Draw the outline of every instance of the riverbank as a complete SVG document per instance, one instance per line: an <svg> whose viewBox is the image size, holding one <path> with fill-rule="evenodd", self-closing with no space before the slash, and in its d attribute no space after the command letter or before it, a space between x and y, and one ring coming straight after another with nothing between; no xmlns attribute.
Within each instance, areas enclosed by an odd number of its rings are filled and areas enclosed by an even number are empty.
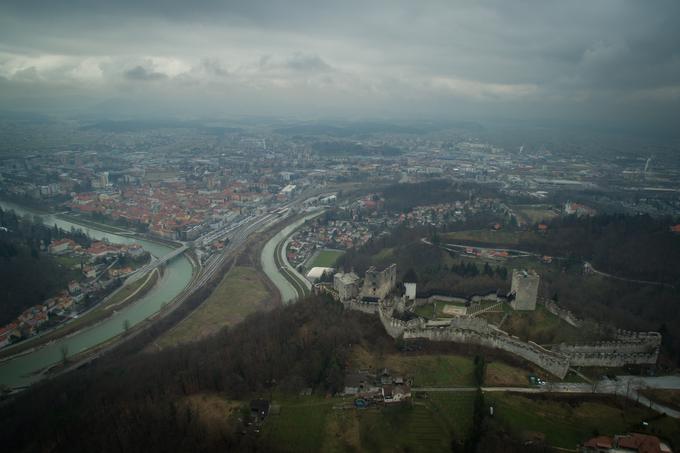
<svg viewBox="0 0 680 453"><path fill-rule="evenodd" d="M133 230L119 226L114 225L93 220L93 219L82 217L84 216L66 211L57 213L56 212L55 216L64 220L77 224L98 229L107 232L115 234L135 235L140 234Z"/></svg>
<svg viewBox="0 0 680 453"><path fill-rule="evenodd" d="M270 280L275 284L281 295L282 303L289 303L307 295L309 289L303 281L301 281L285 258L285 251L283 247L288 238L302 225L308 220L320 215L325 211L321 211L305 215L293 220L269 240L263 248L260 259L262 269Z"/></svg>
<svg viewBox="0 0 680 453"><path fill-rule="evenodd" d="M185 294L185 290L195 278L195 268L188 255L184 254L165 264L165 274L158 276L158 281L142 294L138 293L135 298L112 312L108 317L91 326L80 329L64 337L57 338L41 346L4 360L0 364L0 386L11 388L24 388L43 378L42 371L62 362L65 354L69 360L75 356L89 355L95 350L99 350L101 345L108 344L128 330L132 331L138 325L147 325L145 321L153 318L166 307ZM171 247L153 240L139 239L94 228L90 225L85 226L68 221L49 213L27 210L21 206L0 201L2 209L13 210L20 215L36 215L47 225L56 225L63 229L80 228L92 238L122 244L139 243L154 256L163 256L171 252Z"/></svg>
<svg viewBox="0 0 680 453"><path fill-rule="evenodd" d="M196 341L204 337L215 333L225 326L232 326L240 322L250 314L259 311L266 311L281 304L279 292L276 286L269 280L260 267L260 257L265 243L278 232L278 226L272 226L263 231L254 232L243 244L232 251L225 265L224 273L218 272L215 278L221 278L216 287L203 302L145 348L145 351L157 351L165 348Z"/></svg>
<svg viewBox="0 0 680 453"><path fill-rule="evenodd" d="M80 330L88 328L108 318L114 314L114 309L119 310L145 296L161 278L163 272L156 269L147 275L147 279L141 279L130 285L116 289L99 303L81 315L66 322L43 334L22 341L0 351L0 362L10 360L14 357L39 348L46 344L58 339L68 336Z"/></svg>
<svg viewBox="0 0 680 453"><path fill-rule="evenodd" d="M149 233L144 233L112 224L91 219L75 213L62 212L55 215L57 217L72 223L86 227L93 228L113 234L126 236L152 242L173 248L177 248L183 246L180 242L173 240L156 236Z"/></svg>
<svg viewBox="0 0 680 453"><path fill-rule="evenodd" d="M44 224L52 226L52 222L46 219L53 218L62 222L56 222L58 227L67 230L61 223L83 228L86 234L91 230L125 238L129 241L134 240L150 242L166 247L176 248L182 246L182 243L165 238L161 238L147 233L141 233L135 230L112 224L99 221L71 212L66 211L58 212L51 212L32 207L27 207L17 204L10 200L0 199L0 207L6 210L14 210L17 214L37 216L42 219ZM105 236L104 239L111 240Z"/></svg>

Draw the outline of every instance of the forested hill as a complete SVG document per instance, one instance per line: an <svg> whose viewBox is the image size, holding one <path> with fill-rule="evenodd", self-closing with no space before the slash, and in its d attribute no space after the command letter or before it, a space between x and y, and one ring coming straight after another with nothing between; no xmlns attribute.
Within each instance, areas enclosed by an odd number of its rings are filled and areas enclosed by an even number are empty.
<svg viewBox="0 0 680 453"><path fill-rule="evenodd" d="M42 302L67 286L68 276L53 258L41 251L41 245L49 244L53 239L59 239L68 236L88 246L89 239L81 234L69 233L54 227L49 227L28 218L20 218L12 211L4 211L0 209L0 279L0 326L7 324L17 317L24 309Z"/></svg>
<svg viewBox="0 0 680 453"><path fill-rule="evenodd" d="M680 268L677 264L680 257L680 235L670 231L670 227L677 222L670 218L653 218L649 216L601 215L595 217L579 218L572 216L562 217L553 219L545 236L522 241L519 248L526 247L552 256L566 256L590 261L597 269L620 276L644 280L663 282L674 285L680 284Z"/></svg>
<svg viewBox="0 0 680 453"><path fill-rule="evenodd" d="M491 197L498 196L498 192L495 188L478 184L465 182L453 182L443 179L436 179L422 182L390 185L383 190L383 196L385 200L385 209L392 211L407 211L417 206L468 200L472 197Z"/></svg>
<svg viewBox="0 0 680 453"><path fill-rule="evenodd" d="M362 342L373 348L394 348L394 342L384 332L377 318L344 311L340 304L326 298L316 298L270 311L253 315L235 327L203 341L158 353L138 353L131 357L109 357L85 369L43 383L21 395L14 401L0 407L0 437L3 441L3 451L89 452L210 451L251 450L239 433L238 414L227 422L224 429L210 430L188 402L196 395L217 395L232 400L248 401L255 396L268 396L272 392L298 393L303 388L312 387L316 393L334 392L344 387L344 376L350 345ZM226 411L220 418L228 417Z"/></svg>

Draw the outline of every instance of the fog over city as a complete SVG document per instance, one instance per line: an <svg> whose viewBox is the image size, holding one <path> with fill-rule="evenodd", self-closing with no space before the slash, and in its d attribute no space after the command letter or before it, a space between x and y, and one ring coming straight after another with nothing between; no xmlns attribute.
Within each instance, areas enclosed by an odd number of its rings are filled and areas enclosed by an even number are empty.
<svg viewBox="0 0 680 453"><path fill-rule="evenodd" d="M574 2L556 1L373 1L318 2L234 1L101 1L59 0L52 2L7 0L0 7L0 100L5 110L20 110L130 115L192 115L233 114L365 117L434 117L572 121L595 125L630 125L643 130L671 130L680 112L680 2L669 0L655 2L623 1Z"/></svg>
<svg viewBox="0 0 680 453"><path fill-rule="evenodd" d="M680 448L680 0L1 0L0 5L0 436L3 452L378 452L477 453L619 452L670 453Z"/></svg>

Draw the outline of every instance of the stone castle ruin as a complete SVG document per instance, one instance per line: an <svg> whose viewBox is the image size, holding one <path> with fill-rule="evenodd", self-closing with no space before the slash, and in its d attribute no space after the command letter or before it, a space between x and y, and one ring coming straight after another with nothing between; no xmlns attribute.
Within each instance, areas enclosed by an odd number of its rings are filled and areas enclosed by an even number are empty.
<svg viewBox="0 0 680 453"><path fill-rule="evenodd" d="M498 328L483 318L463 315L440 320L429 321L420 317L406 321L396 318L394 313L403 313L407 306L416 306L419 301L414 299L415 284L408 296L387 298L396 285L396 265L392 264L381 271L371 268L367 271L360 292L357 274L336 274L332 294L344 304L345 308L378 315L387 333L394 338L413 339L424 339L469 344L498 349L512 353L540 367L561 379L565 377L570 367L579 366L619 367L630 364L643 365L655 364L658 359L662 336L656 332L638 332L618 331L614 340L580 345L560 344L549 349L530 341L524 341ZM510 303L515 310L535 310L540 277L534 272L514 270L513 279ZM506 301L505 297L497 296L499 303ZM553 310L560 310L555 303L551 302ZM489 300L493 296L477 296Z"/></svg>
<svg viewBox="0 0 680 453"><path fill-rule="evenodd" d="M337 291L339 299L342 302L350 300L357 297L359 294L359 283L360 279L355 272L343 273L339 272L334 275L333 284L334 289Z"/></svg>
<svg viewBox="0 0 680 453"><path fill-rule="evenodd" d="M512 274L511 295L511 307L515 310L535 310L538 293L538 289L540 281L540 276L534 271L519 270L515 269Z"/></svg>
<svg viewBox="0 0 680 453"><path fill-rule="evenodd" d="M379 300L384 299L392 290L396 284L396 264L393 264L382 270L377 270L373 265L368 269L365 274L363 286L360 294L362 298L378 299Z"/></svg>

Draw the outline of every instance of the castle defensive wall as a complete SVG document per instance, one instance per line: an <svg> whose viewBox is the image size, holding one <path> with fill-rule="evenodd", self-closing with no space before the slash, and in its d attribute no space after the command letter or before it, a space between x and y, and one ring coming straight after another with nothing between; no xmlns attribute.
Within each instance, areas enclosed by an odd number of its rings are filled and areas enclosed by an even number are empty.
<svg viewBox="0 0 680 453"><path fill-rule="evenodd" d="M571 366L593 366L618 367L629 364L655 364L658 358L661 341L661 335L655 332L619 332L614 341L596 343L584 345L570 345L562 344L552 349L547 349L531 341L526 342L490 325L487 321L481 318L459 317L438 321L427 321L421 318L404 321L392 316L393 306L380 304L377 311L381 321L387 333L394 338L414 339L419 338L435 341L443 341L476 345L498 349L512 353L540 367L561 379L565 377Z"/></svg>

